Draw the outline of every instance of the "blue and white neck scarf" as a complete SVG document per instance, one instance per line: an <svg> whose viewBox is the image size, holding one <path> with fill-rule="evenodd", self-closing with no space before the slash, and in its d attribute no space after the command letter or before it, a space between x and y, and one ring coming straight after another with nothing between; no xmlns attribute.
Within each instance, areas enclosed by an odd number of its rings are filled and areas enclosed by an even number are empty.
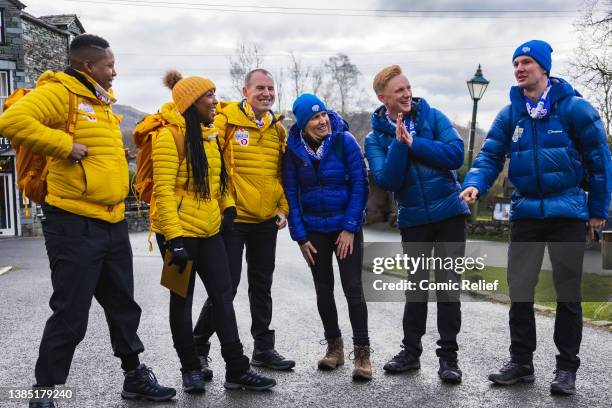
<svg viewBox="0 0 612 408"><path fill-rule="evenodd" d="M417 133L416 131L416 127L414 121L413 122L411 118L409 121L409 123L407 129L411 137L415 138Z"/></svg>
<svg viewBox="0 0 612 408"><path fill-rule="evenodd" d="M550 101L547 97L549 92L551 88L551 84L549 79L547 89L542 93L537 103L533 104L529 98L525 96L526 107L528 114L534 119L541 119L546 117L550 112Z"/></svg>
<svg viewBox="0 0 612 408"><path fill-rule="evenodd" d="M408 126L406 126L409 134L414 138L417 134L416 130L416 126L414 122L411 118L408 118L408 120L404 119L404 124ZM395 121L391 119L387 111L385 114L386 116L388 121L395 127L397 126Z"/></svg>
<svg viewBox="0 0 612 408"><path fill-rule="evenodd" d="M329 135L325 136L319 146L316 150L312 149L306 140L304 132L300 130L300 135L302 143L303 144L308 155L315 160L320 161L322 158L327 147L327 143L329 139Z"/></svg>

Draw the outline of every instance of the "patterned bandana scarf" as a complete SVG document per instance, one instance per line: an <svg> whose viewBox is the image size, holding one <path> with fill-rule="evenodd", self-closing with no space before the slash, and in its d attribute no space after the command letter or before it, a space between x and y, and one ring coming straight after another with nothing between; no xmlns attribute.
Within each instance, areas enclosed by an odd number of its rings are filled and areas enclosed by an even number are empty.
<svg viewBox="0 0 612 408"><path fill-rule="evenodd" d="M533 104L529 98L525 96L526 107L528 114L534 119L541 119L546 117L550 112L550 101L547 96L551 88L551 84L549 79L547 89L542 93L537 103Z"/></svg>
<svg viewBox="0 0 612 408"><path fill-rule="evenodd" d="M304 132L300 131L301 141L304 146L307 153L312 159L319 161L321 160L327 148L329 137L329 135L324 137L323 141L320 144L316 151L312 148L306 140Z"/></svg>
<svg viewBox="0 0 612 408"><path fill-rule="evenodd" d="M271 112L269 111L263 116L261 120L258 120L250 104L243 100L242 102L242 106L248 118L254 123L255 123L258 128L267 128L272 122L274 118Z"/></svg>
<svg viewBox="0 0 612 408"><path fill-rule="evenodd" d="M97 99L107 105L115 102L115 99L111 93L107 91L101 86L96 82L94 85L96 91L96 95Z"/></svg>
<svg viewBox="0 0 612 408"><path fill-rule="evenodd" d="M103 103L109 105L116 102L116 99L111 91L107 91L92 78L83 72L69 67L64 72L74 77L87 87L91 92L95 94L96 98Z"/></svg>

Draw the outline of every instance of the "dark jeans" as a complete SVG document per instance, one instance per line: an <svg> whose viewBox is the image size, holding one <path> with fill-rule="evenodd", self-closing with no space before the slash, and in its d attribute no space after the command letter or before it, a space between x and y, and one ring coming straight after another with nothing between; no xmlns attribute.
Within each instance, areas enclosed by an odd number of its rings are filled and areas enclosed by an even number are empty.
<svg viewBox="0 0 612 408"><path fill-rule="evenodd" d="M441 258L451 257L455 258L464 256L466 233L466 216L458 216L437 222L413 227L401 228L402 243L416 243L405 245L405 252L412 257L419 256L430 257L433 249L434 257ZM435 352L439 358L448 361L456 361L458 348L457 338L461 325L461 309L458 294L452 294L439 292L437 306L437 325L440 338L437 342L438 348ZM406 351L412 356L419 357L423 352L421 339L426 331L427 307L428 291L416 293L417 299L407 299L404 310L403 321L404 338L403 343ZM452 270L440 269L436 268L435 273L436 282L459 281L459 276ZM429 269L419 269L410 279L417 281L429 279ZM407 293L407 297L412 295Z"/></svg>
<svg viewBox="0 0 612 408"><path fill-rule="evenodd" d="M251 333L254 339L254 349L259 350L268 350L274 348L274 331L269 329L272 317L272 303L271 290L275 261L276 242L278 229L275 223L275 218L261 223L235 223L231 231L223 234L233 286L233 296L235 296L241 277L243 249L246 247L248 290L252 322L251 327ZM213 305L208 298L203 307L193 333L197 343L201 345L207 342L216 329L213 317Z"/></svg>
<svg viewBox="0 0 612 408"><path fill-rule="evenodd" d="M232 285L223 241L220 235L216 235L209 238L194 238L184 237L183 242L186 250L194 262L186 299L170 291L170 306L169 317L174 346L181 362L181 371L200 370L201 366L196 350L192 328L192 307L196 272L204 284L210 300L215 307L213 316L221 346L221 352L226 364L226 377L231 378L242 375L249 367L249 360L244 354L239 337L233 303L233 296ZM164 254L164 236L156 233L156 238L160 249L160 253Z"/></svg>
<svg viewBox="0 0 612 408"><path fill-rule="evenodd" d="M339 232L326 233L314 232L308 232L308 239L318 252L314 256L315 265L311 267L317 298L317 306L323 325L325 338L328 339L342 336L338 323L338 316L334 296L334 275L332 261ZM361 275L363 259L363 234L361 230L354 235L353 253L342 259L336 258L339 266L341 283L348 304L349 316L353 332L353 343L358 346L369 346L367 305L364 298Z"/></svg>
<svg viewBox="0 0 612 408"><path fill-rule="evenodd" d="M574 219L557 218L542 220L519 220L511 223L508 269L507 277L512 301L509 316L511 342L510 353L513 361L521 363L530 363L536 347L536 328L533 304L534 289L537 283L543 259L545 243L549 243L548 248L553 271L553 279L557 294L557 303L554 333L554 341L559 352L556 357L558 368L575 372L581 363L578 356L582 335L582 310L580 300L582 265L584 254L584 243L586 239L586 222ZM534 243L526 245L521 242L529 242Z"/></svg>
<svg viewBox="0 0 612 408"><path fill-rule="evenodd" d="M46 248L50 263L53 292L49 303L53 313L46 323L41 342L35 373L37 385L44 386L64 384L68 375L75 349L85 336L88 322L89 310L94 296L104 310L110 333L111 343L114 354L122 359L124 370L134 369L138 364L138 354L145 350L137 334L141 311L133 296L134 291L132 261L132 254L126 221L113 224L103 221L74 214L45 204L43 208L45 217L42 222Z"/></svg>

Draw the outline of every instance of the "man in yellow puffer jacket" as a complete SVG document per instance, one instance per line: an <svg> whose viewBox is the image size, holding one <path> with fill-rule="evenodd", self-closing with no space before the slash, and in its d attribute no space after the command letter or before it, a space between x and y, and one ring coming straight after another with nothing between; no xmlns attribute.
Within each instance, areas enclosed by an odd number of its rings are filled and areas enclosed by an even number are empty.
<svg viewBox="0 0 612 408"><path fill-rule="evenodd" d="M160 386L150 374L150 369L139 362L138 354L145 350L137 334L141 311L133 296L132 254L124 214L124 201L128 191L128 171L118 119L111 110L111 104L115 101L111 87L115 74L114 57L107 41L94 35L83 34L72 40L69 51L70 67L63 73L46 72L41 76L35 89L19 100L0 117L0 132L17 145L22 145L46 156L49 163L47 182L48 193L43 204L43 230L52 273L53 294L49 303L53 313L46 323L35 371L37 387L49 387L65 383L76 346L85 336L90 305L94 295L104 309L109 327L114 354L121 358L125 376L122 395L127 398L142 397L157 400L168 400L176 394L174 389ZM71 93L76 95L78 116L73 136L65 132ZM30 407L53 406L51 401L30 401Z"/></svg>
<svg viewBox="0 0 612 408"><path fill-rule="evenodd" d="M244 100L240 102L221 103L213 124L218 132L233 190L237 212L233 229L223 233L235 292L240 281L243 251L245 247L248 267L249 297L252 321L251 330L255 343L251 364L281 370L294 368L295 361L286 359L275 350L274 331L269 328L272 316L272 305L271 290L275 259L276 242L278 230L285 227L288 207L281 182L281 159L286 141L286 131L279 122L281 118L270 111L276 97L274 81L270 73L263 69L255 69L246 75L243 90ZM211 303L207 300L194 330L198 350L204 361L210 347L209 339L215 331Z"/></svg>

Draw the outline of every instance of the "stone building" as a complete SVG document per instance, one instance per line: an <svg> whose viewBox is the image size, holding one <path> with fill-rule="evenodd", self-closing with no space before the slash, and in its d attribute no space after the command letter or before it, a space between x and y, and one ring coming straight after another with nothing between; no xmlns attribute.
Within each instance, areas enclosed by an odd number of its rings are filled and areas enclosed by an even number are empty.
<svg viewBox="0 0 612 408"><path fill-rule="evenodd" d="M33 88L40 74L47 70L63 70L67 65L68 46L73 37L86 31L75 14L55 15L36 17L25 12L26 5L17 0L0 0L0 114L5 100L16 88ZM24 201L16 188L14 154L9 142L0 135L0 236L37 234L37 225L35 213L30 217L24 217Z"/></svg>

